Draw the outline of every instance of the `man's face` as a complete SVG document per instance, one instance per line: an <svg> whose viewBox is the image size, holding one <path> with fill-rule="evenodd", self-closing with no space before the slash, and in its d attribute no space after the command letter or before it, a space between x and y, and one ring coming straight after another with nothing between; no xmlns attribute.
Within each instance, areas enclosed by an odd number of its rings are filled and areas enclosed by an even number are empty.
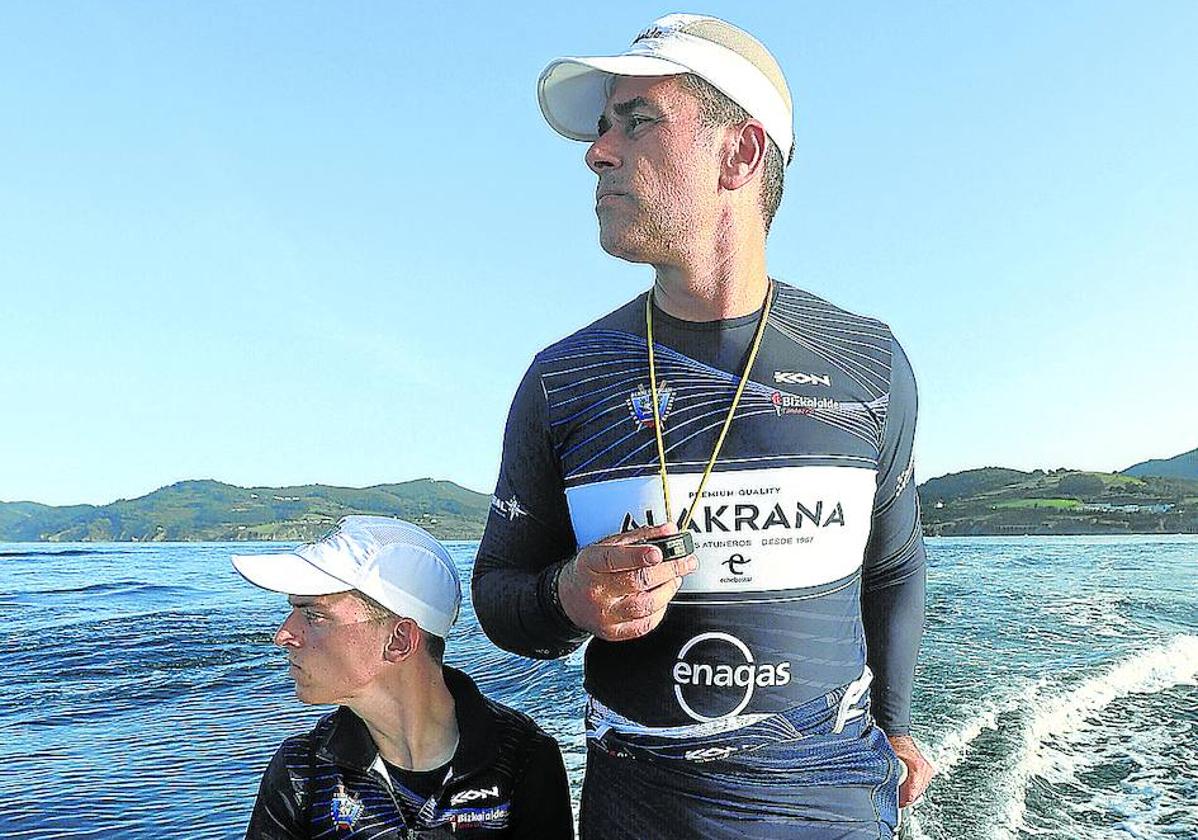
<svg viewBox="0 0 1198 840"><path fill-rule="evenodd" d="M390 632L389 624L368 618L364 604L350 592L324 596L289 596L292 612L274 635L274 643L287 651L298 699L309 704L343 704L355 697L375 678L384 663L383 654Z"/></svg>
<svg viewBox="0 0 1198 840"><path fill-rule="evenodd" d="M616 77L598 126L600 135L587 150L586 163L598 177L596 203L601 245L611 255L637 262L668 263L688 250L689 243L712 232L719 183L721 151L714 132L700 122L698 101L673 77Z"/></svg>

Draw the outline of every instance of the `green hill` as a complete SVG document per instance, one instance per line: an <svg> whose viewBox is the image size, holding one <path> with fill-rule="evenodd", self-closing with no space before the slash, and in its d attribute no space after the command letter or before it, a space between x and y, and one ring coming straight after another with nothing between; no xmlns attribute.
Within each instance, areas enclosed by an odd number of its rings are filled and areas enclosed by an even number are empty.
<svg viewBox="0 0 1198 840"><path fill-rule="evenodd" d="M1159 477L1066 470L1024 472L997 468L982 468L932 479L918 487L925 535L1081 534L1110 533L1198 533L1198 481Z"/></svg>
<svg viewBox="0 0 1198 840"><path fill-rule="evenodd" d="M164 487L145 496L101 506L83 505L56 507L27 502L0 503L0 541L150 541L309 540L321 535L343 515L358 513L397 516L421 525L441 539L476 539L481 535L489 507L489 497L450 482L427 479L355 489L320 485L245 488L209 480L184 481Z"/></svg>
<svg viewBox="0 0 1198 840"><path fill-rule="evenodd" d="M361 488L308 485L289 487L240 487L211 480L182 481L133 500L120 500L104 506L80 505L58 507L29 502L0 503L0 542L51 541L158 541L309 540L318 537L342 516L357 513L398 516L421 525L442 539L479 539L489 510L489 497L450 482L427 479ZM991 467L936 477L919 486L925 533L934 535L1087 534L1094 533L1198 533L1198 480L1165 477L1063 470L1029 472ZM1176 462L1196 454L1188 453L1163 463Z"/></svg>
<svg viewBox="0 0 1198 840"><path fill-rule="evenodd" d="M1198 448L1167 459L1158 459L1145 461L1132 466L1122 471L1123 474L1139 477L1154 477L1177 478L1198 481Z"/></svg>

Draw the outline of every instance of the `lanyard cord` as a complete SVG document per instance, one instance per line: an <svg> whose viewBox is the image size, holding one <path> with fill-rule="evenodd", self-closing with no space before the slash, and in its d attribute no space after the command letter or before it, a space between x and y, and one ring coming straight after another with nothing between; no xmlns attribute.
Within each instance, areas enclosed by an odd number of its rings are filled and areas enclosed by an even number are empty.
<svg viewBox="0 0 1198 840"><path fill-rule="evenodd" d="M772 293L772 283L767 292L751 349L726 418L686 517L679 526L679 531L685 531L689 526L695 509L718 457L756 358L769 315ZM651 398L660 477L668 523L673 521L658 396L653 333L653 294L651 290L646 299L646 324Z"/></svg>
<svg viewBox="0 0 1198 840"><path fill-rule="evenodd" d="M418 809L405 801L402 794L396 795L394 788L398 783L406 791L418 795L391 776L391 770L387 769L387 781L393 800L406 828L416 828L429 825L436 813L436 808L438 801L446 786L453 777L453 768L451 764L440 784L428 797Z"/></svg>

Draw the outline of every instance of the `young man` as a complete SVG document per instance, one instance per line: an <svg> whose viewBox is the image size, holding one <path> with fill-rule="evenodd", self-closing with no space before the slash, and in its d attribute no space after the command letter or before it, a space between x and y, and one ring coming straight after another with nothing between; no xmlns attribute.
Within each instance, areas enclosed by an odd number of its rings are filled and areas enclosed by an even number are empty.
<svg viewBox="0 0 1198 840"><path fill-rule="evenodd" d="M384 838L573 838L573 824L567 780L558 745L526 716L483 697L468 675L443 665L444 640L460 607L460 586L453 560L443 546L424 530L401 520L376 516L347 516L325 537L286 554L236 555L232 564L251 584L288 595L292 611L273 639L287 653L298 699L305 703L340 705L309 733L287 739L273 757L263 777L246 838L266 840L325 837Z"/></svg>
<svg viewBox="0 0 1198 840"><path fill-rule="evenodd" d="M500 646L528 656L561 657L586 641L588 760L580 823L583 838L892 838L899 805L920 797L933 771L908 734L913 673L924 615L924 557L912 465L916 389L909 364L887 327L769 278L764 247L793 147L791 96L777 62L752 36L716 18L672 14L655 22L620 56L554 60L539 78L540 105L549 124L564 136L590 142L585 161L595 174L600 245L613 256L654 266L653 290L537 355L513 400L493 509L474 569L474 604L483 627ZM693 536L695 554L670 556L644 541L680 530Z"/></svg>

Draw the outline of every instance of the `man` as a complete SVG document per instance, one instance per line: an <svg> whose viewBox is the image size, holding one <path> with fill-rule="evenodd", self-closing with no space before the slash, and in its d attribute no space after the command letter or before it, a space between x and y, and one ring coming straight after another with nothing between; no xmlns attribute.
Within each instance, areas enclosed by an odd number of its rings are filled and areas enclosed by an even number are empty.
<svg viewBox="0 0 1198 840"><path fill-rule="evenodd" d="M583 838L890 838L896 829L898 795L903 805L921 796L933 772L908 734L914 665L923 622L924 556L911 462L916 390L908 362L886 326L769 279L764 247L793 143L790 93L774 58L750 35L716 18L672 14L655 22L619 57L558 59L540 75L539 96L543 115L559 134L590 142L585 161L597 176L596 203L601 247L614 256L654 266L653 290L538 354L512 401L494 504L473 573L474 604L484 630L501 646L527 656L560 657L589 639L586 657L588 762L579 827ZM681 529L694 536L694 555L666 557L651 541Z"/></svg>
<svg viewBox="0 0 1198 840"><path fill-rule="evenodd" d="M460 586L451 556L431 535L406 521L378 516L346 516L328 536L284 554L234 556L233 565L252 584L287 595L293 611L275 634L274 642L287 652L298 699L309 704L338 704L341 708L322 718L309 734L288 738L274 756L263 777L247 834L247 838L480 838L573 838L573 825L567 780L558 745L527 717L482 696L467 674L442 665L445 637L459 612Z"/></svg>

